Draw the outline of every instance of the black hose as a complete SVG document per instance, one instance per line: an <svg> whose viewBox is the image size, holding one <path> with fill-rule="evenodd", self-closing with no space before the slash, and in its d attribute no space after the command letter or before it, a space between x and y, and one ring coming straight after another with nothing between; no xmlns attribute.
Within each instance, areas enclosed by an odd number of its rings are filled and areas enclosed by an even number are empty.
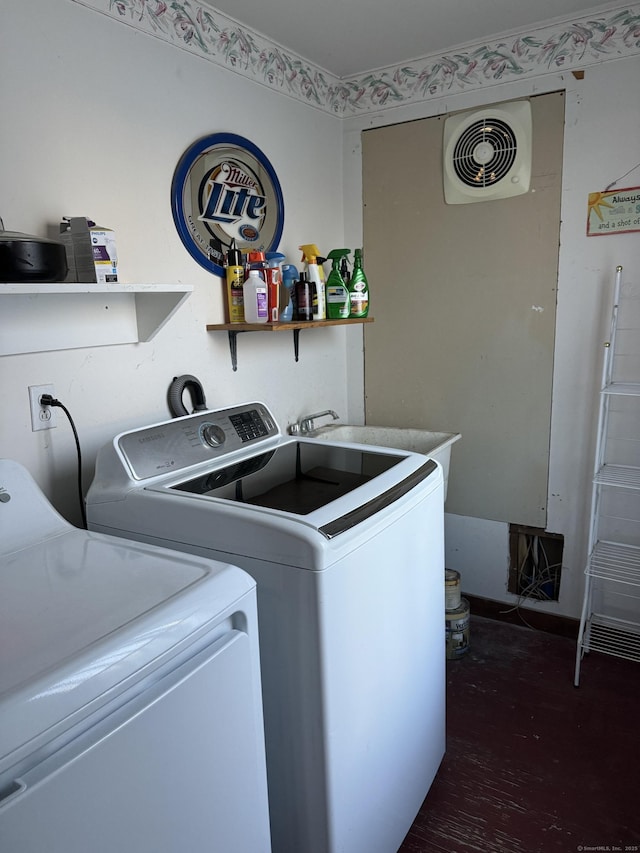
<svg viewBox="0 0 640 853"><path fill-rule="evenodd" d="M187 388L190 394L194 412L207 410L206 399L202 386L198 379L192 375L186 374L174 378L169 387L168 392L168 403L169 409L173 417L181 417L190 414L184 405L182 398L184 392Z"/></svg>

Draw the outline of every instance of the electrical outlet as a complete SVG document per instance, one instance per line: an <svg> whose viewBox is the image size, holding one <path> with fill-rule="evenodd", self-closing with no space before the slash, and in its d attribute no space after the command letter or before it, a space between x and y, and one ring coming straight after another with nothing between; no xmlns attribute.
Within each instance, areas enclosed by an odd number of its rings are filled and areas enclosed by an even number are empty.
<svg viewBox="0 0 640 853"><path fill-rule="evenodd" d="M54 386L51 384L46 385L28 386L31 416L32 431L46 430L51 429L56 427L56 413L54 408L50 406L44 406L40 403L40 399L43 394L48 394L54 397L55 395Z"/></svg>

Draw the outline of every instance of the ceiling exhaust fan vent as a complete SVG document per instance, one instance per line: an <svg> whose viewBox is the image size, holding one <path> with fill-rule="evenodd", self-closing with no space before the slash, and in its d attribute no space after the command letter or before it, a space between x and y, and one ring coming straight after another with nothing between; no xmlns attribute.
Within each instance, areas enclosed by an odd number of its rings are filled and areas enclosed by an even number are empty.
<svg viewBox="0 0 640 853"><path fill-rule="evenodd" d="M531 174L531 138L532 132L531 109L528 101L517 101L494 107L454 115L447 118L444 127L444 159L443 168L445 200L447 204L460 204L506 198L526 193L529 189Z"/></svg>

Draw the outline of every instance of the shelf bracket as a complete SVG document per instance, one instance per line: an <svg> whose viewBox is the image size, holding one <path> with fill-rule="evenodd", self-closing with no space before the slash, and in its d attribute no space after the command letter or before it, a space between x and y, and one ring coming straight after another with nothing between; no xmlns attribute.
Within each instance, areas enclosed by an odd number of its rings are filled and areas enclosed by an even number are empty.
<svg viewBox="0 0 640 853"><path fill-rule="evenodd" d="M232 369L235 373L237 370L237 336L238 332L229 330L228 333L229 345L230 353L231 357Z"/></svg>
<svg viewBox="0 0 640 853"><path fill-rule="evenodd" d="M236 373L238 364L237 355L237 335L244 330L236 331L228 330L229 349L231 358L232 370ZM294 353L295 361L299 362L299 335L300 329L293 329Z"/></svg>
<svg viewBox="0 0 640 853"><path fill-rule="evenodd" d="M327 326L352 325L373 322L373 318L354 318L352 319L345 319L299 322L295 321L291 324L287 323L269 323L259 324L255 323L223 324L207 324L206 329L210 332L227 331L233 372L237 371L237 335L241 332L276 332L293 331L293 336L295 361L299 362L299 337L301 329Z"/></svg>

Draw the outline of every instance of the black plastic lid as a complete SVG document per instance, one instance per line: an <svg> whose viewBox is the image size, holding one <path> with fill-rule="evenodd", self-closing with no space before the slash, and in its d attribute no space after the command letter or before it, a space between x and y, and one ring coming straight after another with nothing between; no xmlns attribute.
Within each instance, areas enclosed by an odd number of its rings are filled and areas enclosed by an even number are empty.
<svg viewBox="0 0 640 853"><path fill-rule="evenodd" d="M235 238L233 238L227 253L227 264L229 267L234 266L242 266L242 254L241 250L236 247Z"/></svg>

